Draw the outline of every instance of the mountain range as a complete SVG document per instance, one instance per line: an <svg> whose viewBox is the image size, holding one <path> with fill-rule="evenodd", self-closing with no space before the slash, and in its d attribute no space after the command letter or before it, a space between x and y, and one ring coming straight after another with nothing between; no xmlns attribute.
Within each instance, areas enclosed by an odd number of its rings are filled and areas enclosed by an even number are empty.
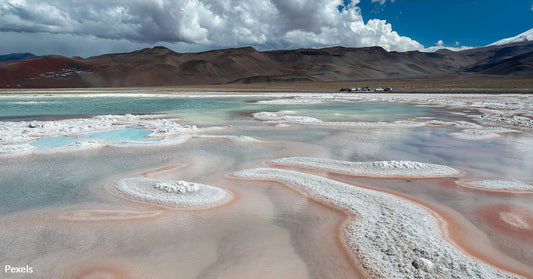
<svg viewBox="0 0 533 279"><path fill-rule="evenodd" d="M0 61L14 60L18 60L26 58L35 56L34 54L30 53L13 53L5 55L0 55Z"/></svg>
<svg viewBox="0 0 533 279"><path fill-rule="evenodd" d="M69 58L55 55L41 56L30 56L16 60L0 61L0 88L116 87L121 86L156 86L296 82L321 82L403 78L425 78L445 76L486 76L520 78L533 78L533 42L520 37L516 40L500 41L489 46L459 51L442 49L435 52L389 52L380 47L349 48L345 47L335 47L319 49L307 49L259 51L251 47L225 49L194 53L178 53L167 48L158 46L126 53L108 54L85 58L77 57Z"/></svg>

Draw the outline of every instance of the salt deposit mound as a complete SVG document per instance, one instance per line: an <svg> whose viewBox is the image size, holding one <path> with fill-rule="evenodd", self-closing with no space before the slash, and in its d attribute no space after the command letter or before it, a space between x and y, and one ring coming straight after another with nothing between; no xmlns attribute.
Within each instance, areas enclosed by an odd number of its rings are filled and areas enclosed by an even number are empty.
<svg viewBox="0 0 533 279"><path fill-rule="evenodd" d="M145 202L172 208L187 209L209 208L222 204L230 198L231 194L225 190L217 187L196 183L180 181L161 180L137 176L139 177L133 177L125 178L118 181L111 187L111 191L119 196L138 201Z"/></svg>
<svg viewBox="0 0 533 279"><path fill-rule="evenodd" d="M512 180L507 180L461 180L456 183L460 185L466 187L485 190L492 191L520 192L528 192L533 193L533 185L525 183L520 181Z"/></svg>
<svg viewBox="0 0 533 279"><path fill-rule="evenodd" d="M324 158L304 157L289 157L270 161L277 165L292 167L301 167L352 175L358 176L387 177L440 177L454 176L459 174L459 171L450 167L442 165L409 161L386 161L364 162L356 162L336 160Z"/></svg>
<svg viewBox="0 0 533 279"><path fill-rule="evenodd" d="M438 222L428 211L408 201L389 194L362 188L314 175L288 170L269 168L240 170L233 175L246 179L263 180L272 180L288 183L307 192L311 196L317 199L335 204L352 212L356 217L346 225L344 232L345 238L349 247L358 258L362 266L375 278L520 278L513 274L502 271L468 256L453 245L443 239Z"/></svg>
<svg viewBox="0 0 533 279"><path fill-rule="evenodd" d="M481 140L494 138L499 137L499 134L490 131L474 129L465 129L460 132L452 133L449 134L454 137L459 139L472 140Z"/></svg>

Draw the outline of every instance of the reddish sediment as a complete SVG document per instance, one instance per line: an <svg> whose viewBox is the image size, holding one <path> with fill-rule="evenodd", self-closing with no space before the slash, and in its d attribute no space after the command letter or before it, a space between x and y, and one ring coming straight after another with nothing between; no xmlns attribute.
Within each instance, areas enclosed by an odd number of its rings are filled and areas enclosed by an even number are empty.
<svg viewBox="0 0 533 279"><path fill-rule="evenodd" d="M479 249L479 247L473 245L466 236L466 228L462 223L454 218L451 214L428 202L417 199L405 194L355 184L340 178L334 178L322 173L322 170L318 169L297 167L300 169L304 169L303 173L315 175L354 186L388 194L407 200L423 208L438 220L440 230L444 239L456 247L472 257L488 264L496 268L528 278L533 278L533 272L529 270L525 270L502 262L500 258L494 257L494 253L488 253ZM311 196L303 190L282 182L282 184L294 189L308 197ZM313 199L327 206L338 208L336 205L314 198ZM353 263L357 265L357 256L346 244L342 245L353 254L356 260ZM291 167L284 166L275 164L277 168L291 170ZM354 215L349 212L345 209L339 208L346 211L352 217L348 217L345 224L349 222ZM339 236L345 244L344 235L341 230ZM396 177L394 179L411 179L414 177ZM357 177L345 174L338 174L340 176ZM320 173L310 172L306 171L317 171Z"/></svg>
<svg viewBox="0 0 533 279"><path fill-rule="evenodd" d="M344 236L344 229L348 223L358 217L346 209L329 202L317 199L311 198L309 194L303 190L289 183L281 181L274 181L277 183L281 184L303 196L307 197L320 204L336 211L344 215L344 220L337 225L336 227L332 228L332 232L335 236L335 242L338 248L339 254L339 261L346 261L351 263L353 274L360 279L369 279L373 278L363 266L359 262L357 254L352 251L349 247ZM267 181L263 180L242 178L237 178L232 175L225 175L229 179L234 179L252 181Z"/></svg>
<svg viewBox="0 0 533 279"><path fill-rule="evenodd" d="M527 208L519 205L503 204L498 204L494 205L490 205L481 207L476 210L477 214L486 222L492 226L498 229L503 233L522 239L522 240L533 241L533 212Z"/></svg>
<svg viewBox="0 0 533 279"><path fill-rule="evenodd" d="M117 209L112 210L108 209L91 209L87 210L71 210L64 213L59 214L58 218L71 221L111 221L128 220L139 219L152 218L160 215L164 212L160 210L144 211L137 211Z"/></svg>
<svg viewBox="0 0 533 279"><path fill-rule="evenodd" d="M168 173L169 172L178 170L183 168L187 166L186 164L177 164L173 165L170 165L154 169L148 170L140 173L138 174L148 178L152 178L158 175L160 175L164 173Z"/></svg>
<svg viewBox="0 0 533 279"><path fill-rule="evenodd" d="M487 253L480 250L478 246L472 245L466 237L466 230L461 222L455 219L451 214L428 202L414 198L408 195L386 190L373 188L355 184L346 180L324 176L330 179L355 186L380 192L386 193L405 199L422 207L432 215L439 221L439 227L443 235L443 238L469 255L499 269L507 271L528 278L533 278L533 272L529 271L524 271L504 263L500 259L493 257L493 253ZM344 176L351 177L348 175L344 174ZM412 177L403 177L406 179ZM448 177L448 179L442 178L446 180L450 180Z"/></svg>

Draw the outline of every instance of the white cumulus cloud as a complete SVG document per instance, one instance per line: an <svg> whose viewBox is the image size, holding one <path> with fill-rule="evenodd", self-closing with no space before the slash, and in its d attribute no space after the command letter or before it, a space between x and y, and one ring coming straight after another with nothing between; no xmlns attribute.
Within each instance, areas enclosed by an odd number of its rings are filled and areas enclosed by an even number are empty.
<svg viewBox="0 0 533 279"><path fill-rule="evenodd" d="M416 41L396 33L390 23L380 19L370 19L365 23L358 6L359 0L353 0L345 6L343 0L180 0L131 0L127 1L111 0L51 0L47 1L17 0L5 0L0 2L0 36L11 39L34 35L42 37L47 34L52 38L73 38L63 43L68 44L76 40L110 45L104 49L113 49L122 50L126 40L132 46L162 44L174 48L178 47L178 51L194 49L200 50L229 47L253 46L259 49L296 48L309 47L314 48L340 45L350 47L379 46L393 51L424 50L423 46ZM0 46L0 51L5 52L8 46ZM13 40L11 45L23 44ZM372 0L384 4L386 0ZM79 54L97 54L88 51Z"/></svg>

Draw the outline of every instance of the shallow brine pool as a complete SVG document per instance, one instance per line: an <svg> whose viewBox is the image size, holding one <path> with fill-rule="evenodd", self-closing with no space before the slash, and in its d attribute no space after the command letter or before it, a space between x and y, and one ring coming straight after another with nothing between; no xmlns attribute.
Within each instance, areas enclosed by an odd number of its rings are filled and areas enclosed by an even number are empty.
<svg viewBox="0 0 533 279"><path fill-rule="evenodd" d="M85 134L78 135L78 137L70 137L66 136L58 137L41 137L30 143L32 146L41 147L59 147L67 145L73 143L81 141L96 140L102 140L114 142L129 141L134 141L138 142L147 141L155 141L156 139L146 137L152 132L147 129L142 129L138 126L129 126L122 129L105 131L101 132L93 132Z"/></svg>
<svg viewBox="0 0 533 279"><path fill-rule="evenodd" d="M425 217L435 221L437 236L463 257L495 269L495 274L533 276L533 205L529 202L533 194L533 131L517 127L512 131L497 130L496 135L482 139L463 139L454 134L474 129L477 135L493 131L498 124L482 122L477 110L382 102L364 102L333 100L305 103L270 98L236 97L213 98L115 97L40 97L35 98L0 98L0 143L5 151L0 158L0 244L0 263L17 267L32 267L32 274L4 274L9 278L189 278L356 278L395 276L395 272L436 278L475 269L473 265L446 258L422 247L413 247L402 256L388 246L402 247L401 240L390 244L384 236L382 247L372 252L364 242L372 236L372 222L380 222L380 218L367 219L354 202L386 201L392 204L398 199L420 208ZM369 190L352 197L347 193L337 200L322 188L305 188L322 179L334 186ZM447 167L455 171L423 177L425 164ZM401 227L381 227L416 239L415 229L407 222ZM214 202L202 195L210 193L203 184L227 193ZM506 180L523 187L524 191L511 191L495 182ZM76 149L76 143L93 140L105 142L90 148ZM174 198L194 200L199 206L182 207ZM244 176L238 171L261 168L254 178ZM388 205L372 203L361 207L381 211ZM291 177L305 177L300 187ZM135 185L133 177L152 184ZM476 188L470 185L491 185L492 189ZM348 232L353 226L366 233ZM119 180L130 183L118 189ZM386 210L398 215L394 205ZM267 172L281 175L267 177ZM485 184L472 181L494 181ZM305 157L295 161L291 157Z"/></svg>

